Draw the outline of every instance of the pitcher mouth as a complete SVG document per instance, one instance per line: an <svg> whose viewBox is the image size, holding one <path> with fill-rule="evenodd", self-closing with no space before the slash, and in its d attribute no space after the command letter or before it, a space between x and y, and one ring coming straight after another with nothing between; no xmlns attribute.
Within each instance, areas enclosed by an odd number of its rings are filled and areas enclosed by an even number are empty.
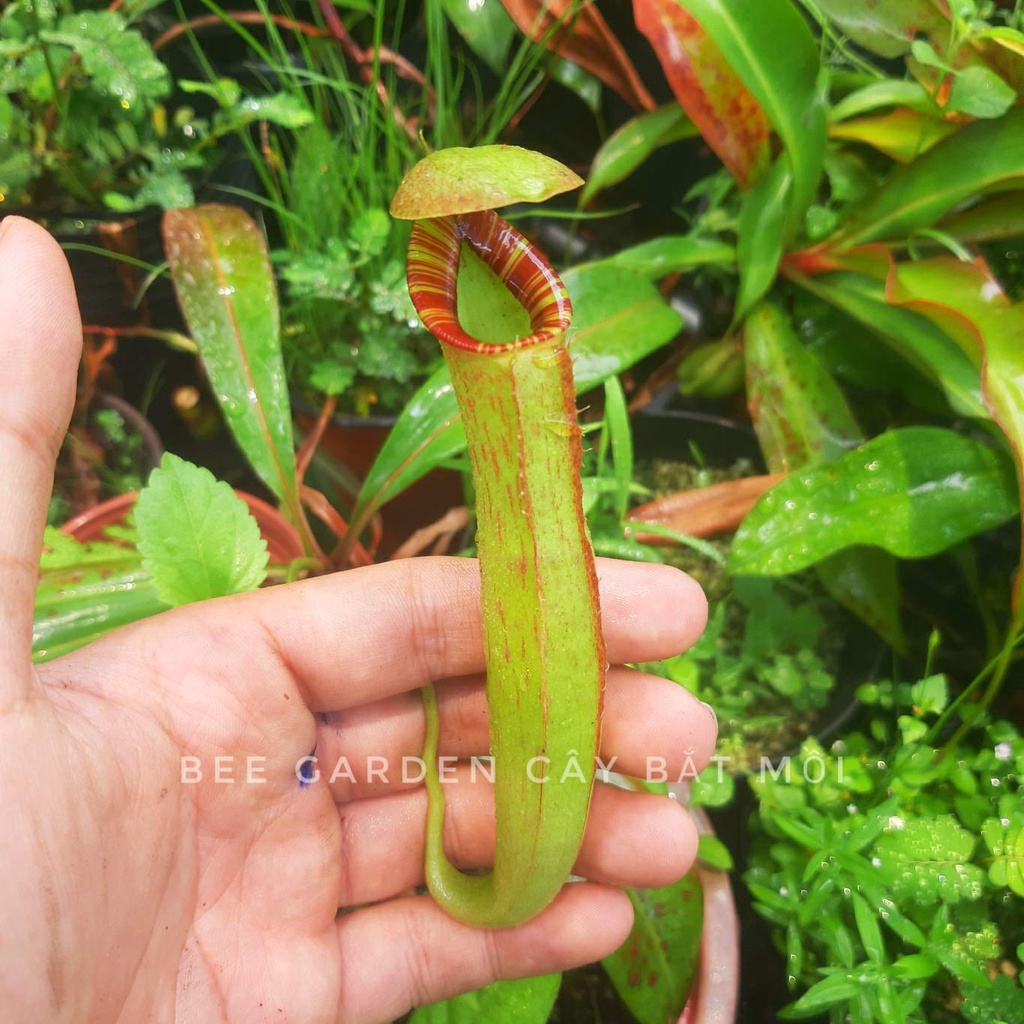
<svg viewBox="0 0 1024 1024"><path fill-rule="evenodd" d="M442 343L462 350L495 354L532 347L564 333L569 327L572 311L566 288L556 273L525 237L492 210L414 222L408 251L407 278L410 295L424 326ZM460 323L457 308L457 280L462 243L467 244L499 279L529 315L532 334L508 343L490 343L467 334Z"/></svg>

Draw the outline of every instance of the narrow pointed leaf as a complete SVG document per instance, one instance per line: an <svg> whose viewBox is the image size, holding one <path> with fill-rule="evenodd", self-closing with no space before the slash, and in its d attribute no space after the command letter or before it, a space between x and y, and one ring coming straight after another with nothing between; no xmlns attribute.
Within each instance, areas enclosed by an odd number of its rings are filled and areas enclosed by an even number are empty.
<svg viewBox="0 0 1024 1024"><path fill-rule="evenodd" d="M634 16L638 28L647 38L656 52L674 95L711 148L743 187L752 185L768 167L770 123L767 116L735 70L729 65L719 48L692 13L677 0L634 0Z"/></svg>
<svg viewBox="0 0 1024 1024"><path fill-rule="evenodd" d="M816 194L822 170L826 140L826 119L818 47L808 26L795 5L788 0L687 0L687 7L720 50L724 58L759 104L787 150L793 171L794 187L787 222L790 237L800 229L804 213Z"/></svg>
<svg viewBox="0 0 1024 1024"><path fill-rule="evenodd" d="M681 316L669 307L652 283L636 272L605 262L580 266L561 275L573 305L574 317L570 335L570 346L577 392L583 392L618 374L669 341L681 329ZM466 450L466 442L447 368L441 367L422 385L403 410L365 480L353 518L362 520L425 474Z"/></svg>
<svg viewBox="0 0 1024 1024"><path fill-rule="evenodd" d="M903 238L921 228L931 226L965 200L1009 180L1024 178L1024 108L1016 108L1001 119L975 122L961 129L953 136L939 143L914 162L895 171L886 184L856 217L841 239L845 248L876 240L891 240Z"/></svg>
<svg viewBox="0 0 1024 1024"><path fill-rule="evenodd" d="M651 110L656 105L623 47L593 3L581 4L572 0L502 0L503 5L522 32L530 38L584 68L617 93L636 110Z"/></svg>
<svg viewBox="0 0 1024 1024"><path fill-rule="evenodd" d="M783 153L766 175L745 195L739 216L737 250L737 258L740 274L740 283L733 320L738 323L756 302L764 296L775 279L783 251L784 226L788 201L793 181L788 155Z"/></svg>
<svg viewBox="0 0 1024 1024"><path fill-rule="evenodd" d="M941 115L941 111L930 94L917 82L892 79L882 79L856 90L834 104L828 114L829 121L834 124L882 107L896 107L907 108L937 118Z"/></svg>
<svg viewBox="0 0 1024 1024"><path fill-rule="evenodd" d="M277 294L264 237L251 217L238 207L212 205L166 212L163 222L165 247L178 299L200 353L212 386L236 440L256 472L293 515L299 507L290 405L281 353Z"/></svg>
<svg viewBox="0 0 1024 1024"><path fill-rule="evenodd" d="M910 163L958 130L960 126L910 109L899 108L882 115L854 118L830 125L829 138L863 143L901 163Z"/></svg>
<svg viewBox="0 0 1024 1024"><path fill-rule="evenodd" d="M695 870L673 886L649 890L627 889L634 911L634 926L625 943L602 962L616 990L640 1024L657 1024L676 1019L682 1011L697 968L703 922L703 893L698 876Z"/></svg>
<svg viewBox="0 0 1024 1024"><path fill-rule="evenodd" d="M711 265L730 266L736 263L736 251L731 245L714 238L704 238L693 235L664 236L620 251L606 261L636 272L653 281L674 273L684 273L699 267Z"/></svg>
<svg viewBox="0 0 1024 1024"><path fill-rule="evenodd" d="M603 190L625 179L657 148L670 142L697 134L697 128L676 102L640 114L625 123L608 138L595 155L587 181L579 199L580 206L586 206L593 197Z"/></svg>
<svg viewBox="0 0 1024 1024"><path fill-rule="evenodd" d="M1017 488L1010 460L998 449L942 428L914 427L889 432L852 451L837 462L806 469L789 477L766 495L745 520L733 543L729 567L736 574L780 575L799 571L853 545L878 546L901 558L926 558L1019 515Z"/></svg>
<svg viewBox="0 0 1024 1024"><path fill-rule="evenodd" d="M837 460L864 441L862 433L840 388L812 353L803 346L780 310L763 302L746 320L744 336L748 404L766 463L773 472L795 471L812 464ZM819 577L831 595L897 647L902 645L897 596L896 565L887 553L865 548L854 548L838 552L818 565Z"/></svg>

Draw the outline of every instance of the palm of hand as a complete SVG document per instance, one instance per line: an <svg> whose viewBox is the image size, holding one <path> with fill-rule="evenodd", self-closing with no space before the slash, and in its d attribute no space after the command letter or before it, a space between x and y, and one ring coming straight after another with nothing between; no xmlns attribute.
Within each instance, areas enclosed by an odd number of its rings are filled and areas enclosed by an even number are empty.
<svg viewBox="0 0 1024 1024"><path fill-rule="evenodd" d="M0 856L0 995L13 1021L354 1022L390 1019L411 1007L507 977L560 970L604 955L624 939L631 920L626 897L606 884L662 885L680 876L692 860L696 838L681 808L656 797L599 789L577 871L594 882L568 887L544 914L520 928L485 933L451 921L427 897L409 894L421 882L425 792L393 771L387 780L362 778L368 755L394 766L419 752L424 727L417 688L442 678L442 752L463 757L487 752L476 567L466 560L426 560L382 566L168 613L36 670L28 662L33 582L53 462L70 406L78 331L65 267L47 236L22 221L0 242L0 309L14 309L5 261L36 282L0 332L0 367L15 366L8 404L0 407L0 479L20 484L25 496L1 531L0 662ZM676 773L688 755L705 764L713 743L714 727L702 707L675 685L618 668L610 676L603 747L623 771L642 775L647 755L661 755ZM693 640L703 623L702 599L694 585L672 569L604 563L600 572L609 656L620 663L668 656ZM486 866L494 845L487 786L453 787L445 839L452 857L463 866ZM315 749L321 776L307 785L297 778L298 763ZM37 283L58 279L57 304ZM329 778L342 756L355 774Z"/></svg>

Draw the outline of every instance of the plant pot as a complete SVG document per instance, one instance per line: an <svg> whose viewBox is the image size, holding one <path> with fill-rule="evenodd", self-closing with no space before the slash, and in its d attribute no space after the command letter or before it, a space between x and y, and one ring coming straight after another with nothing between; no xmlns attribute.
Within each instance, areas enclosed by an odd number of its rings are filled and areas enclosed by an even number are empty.
<svg viewBox="0 0 1024 1024"><path fill-rule="evenodd" d="M378 555L378 559L386 559L416 531L437 521L451 509L465 504L462 475L455 471L439 469L430 472L385 505L382 510L383 536ZM361 481L365 478L397 420L397 416L372 416L336 415L328 422L318 450L348 470ZM303 432L310 432L317 418L311 409L296 405L296 421ZM335 495L343 500L351 501L351 496Z"/></svg>
<svg viewBox="0 0 1024 1024"><path fill-rule="evenodd" d="M258 523L262 537L266 541L272 563L285 564L303 556L303 547L297 532L279 511L261 499L243 492L236 491ZM88 542L100 539L108 527L125 524L138 497L138 493L129 493L102 503L74 518L62 527L62 532L81 542Z"/></svg>
<svg viewBox="0 0 1024 1024"><path fill-rule="evenodd" d="M63 513L62 518L77 514L102 501L117 495L118 491L133 490L160 464L164 449L160 436L147 418L122 398L105 392L96 392L86 413L84 436L78 435L66 442L57 464L54 483L54 497ZM97 411L115 412L121 421L123 434L112 435L94 418Z"/></svg>

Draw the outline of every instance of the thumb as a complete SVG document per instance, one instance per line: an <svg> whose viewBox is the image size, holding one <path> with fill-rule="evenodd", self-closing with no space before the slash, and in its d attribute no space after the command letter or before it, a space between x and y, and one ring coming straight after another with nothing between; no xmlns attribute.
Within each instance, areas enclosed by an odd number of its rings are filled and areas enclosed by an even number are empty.
<svg viewBox="0 0 1024 1024"><path fill-rule="evenodd" d="M43 228L23 218L9 217L0 222L0 497L5 507L0 519L0 709L28 695L32 677L30 658L34 597L43 533L56 460L72 412L82 340L81 326L70 270L60 246Z"/></svg>

